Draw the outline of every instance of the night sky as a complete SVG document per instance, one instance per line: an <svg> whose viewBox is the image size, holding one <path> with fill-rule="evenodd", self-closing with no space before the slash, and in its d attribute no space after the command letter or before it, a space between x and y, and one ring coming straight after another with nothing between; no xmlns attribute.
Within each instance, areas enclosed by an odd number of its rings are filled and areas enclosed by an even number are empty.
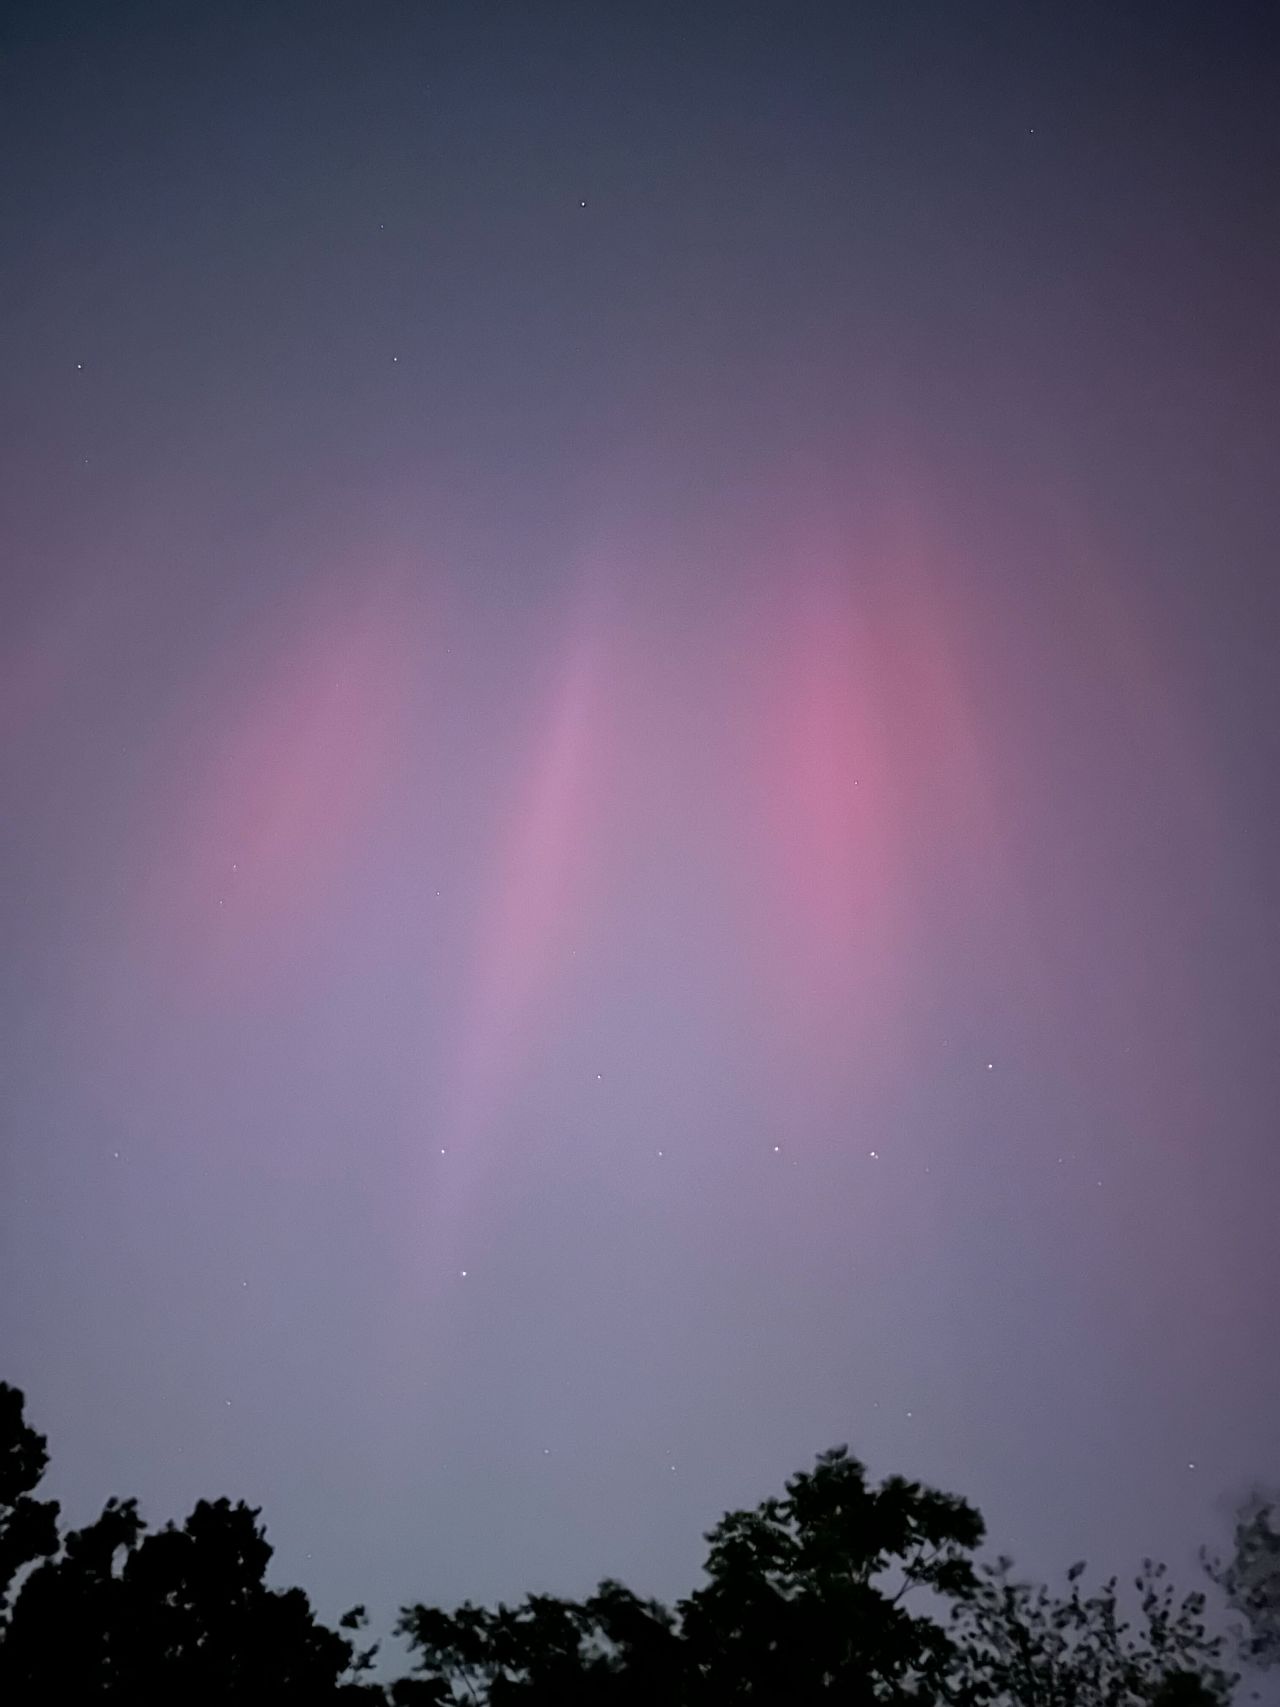
<svg viewBox="0 0 1280 1707"><path fill-rule="evenodd" d="M1276 1110L1280 1103L1280 23L1271 4L873 0L757 5L364 0L78 5L32 0L0 23L0 1352L52 1448L51 1488L76 1522L130 1492L157 1523L221 1493L263 1504L280 1580L302 1582L327 1617L362 1599L385 1630L400 1602L584 1592L604 1573L668 1597L695 1585L705 1528L832 1446L974 1498L997 1544L1034 1572L1163 1556L1185 1573L1243 1484L1280 1472Z"/></svg>

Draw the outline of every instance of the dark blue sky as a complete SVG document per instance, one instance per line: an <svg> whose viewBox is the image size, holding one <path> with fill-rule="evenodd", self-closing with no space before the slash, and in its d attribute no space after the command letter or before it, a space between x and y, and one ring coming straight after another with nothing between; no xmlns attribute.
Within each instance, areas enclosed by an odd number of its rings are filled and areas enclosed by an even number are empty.
<svg viewBox="0 0 1280 1707"><path fill-rule="evenodd" d="M1243 1482L1280 1471L1275 1344L1280 849L1277 845L1280 54L1270 5L607 5L366 3L62 6L7 6L0 35L0 1170L0 1372L25 1387L72 1516L133 1491L156 1521L220 1492L263 1503L280 1571L335 1609L585 1588L606 1572L667 1595L694 1581L703 1529L832 1444L971 1496L1028 1568L1189 1558Z"/></svg>

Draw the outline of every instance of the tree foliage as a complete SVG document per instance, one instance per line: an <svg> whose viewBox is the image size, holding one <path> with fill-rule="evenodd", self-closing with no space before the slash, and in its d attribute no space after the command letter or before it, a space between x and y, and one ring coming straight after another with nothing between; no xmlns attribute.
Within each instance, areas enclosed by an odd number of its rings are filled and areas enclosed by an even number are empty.
<svg viewBox="0 0 1280 1707"><path fill-rule="evenodd" d="M1208 1707L1228 1700L1236 1679L1223 1665L1224 1636L1211 1633L1205 1621L1205 1597L1195 1592L1178 1599L1163 1566L1146 1559L1133 1585L1136 1602L1133 1618L1125 1618L1115 1577L1087 1596L1081 1589L1084 1564L1072 1565L1064 1594L1013 1579L1011 1561L1003 1557L980 1570L975 1587L956 1607L951 1619L957 1642L957 1676L963 1700L1000 1707L1129 1707L1146 1702L1156 1707Z"/></svg>
<svg viewBox="0 0 1280 1707"><path fill-rule="evenodd" d="M789 1481L784 1496L727 1516L707 1535L706 1583L670 1611L609 1581L582 1603L531 1597L517 1607L488 1612L468 1605L451 1614L420 1606L407 1609L400 1627L415 1653L420 1675L444 1702L485 1701L492 1707L590 1703L610 1707L661 1701L693 1707L716 1703L915 1703L939 1700L952 1655L951 1639L934 1617L907 1608L912 1591L944 1599L965 1593L974 1582L969 1553L983 1535L980 1516L965 1502L897 1478L872 1487L861 1464L841 1447Z"/></svg>
<svg viewBox="0 0 1280 1707"><path fill-rule="evenodd" d="M859 1461L840 1448L788 1482L785 1496L727 1516L709 1533L705 1584L669 1612L609 1582L583 1603L531 1597L516 1608L406 1609L401 1626L416 1656L418 1697L407 1690L396 1702L511 1707L629 1707L659 1702L681 1707L736 1703L773 1707L944 1707L1219 1707L1236 1681L1221 1663L1223 1641L1206 1627L1203 1595L1176 1596L1163 1567L1147 1561L1134 1584L1135 1617L1125 1618L1116 1580L1087 1595L1081 1585L1084 1566L1072 1566L1064 1593L1016 1581L1007 1558L985 1566L972 1558L983 1534L980 1515L964 1501L898 1478L871 1486Z"/></svg>
<svg viewBox="0 0 1280 1707"><path fill-rule="evenodd" d="M1063 1592L1015 1580L1009 1559L986 1565L974 1555L984 1536L980 1514L966 1501L896 1476L875 1485L846 1448L833 1449L786 1483L783 1495L726 1515L708 1534L703 1583L671 1608L607 1579L580 1602L533 1593L515 1606L406 1607L397 1626L413 1654L413 1675L383 1686L369 1680L374 1650L355 1647L365 1614L357 1607L333 1631L317 1620L304 1592L267 1585L270 1549L256 1509L224 1499L200 1502L183 1523L149 1533L132 1500L110 1500L92 1524L59 1535L57 1505L34 1498L47 1460L45 1441L24 1420L22 1394L0 1385L0 1702L11 1707L66 1701L201 1707L321 1707L325 1703L381 1702L384 1707L885 1707L1222 1707L1236 1682L1222 1664L1223 1638L1209 1633L1203 1595L1176 1596L1164 1568L1145 1560L1128 1617L1115 1579L1086 1594L1074 1565ZM1260 1500L1241 1514L1232 1564L1211 1569L1250 1624L1262 1659L1277 1616L1275 1507Z"/></svg>
<svg viewBox="0 0 1280 1707"><path fill-rule="evenodd" d="M338 1701L358 1690L358 1676L367 1661L348 1638L319 1624L303 1591L271 1589L264 1580L271 1550L254 1509L225 1500L199 1503L180 1528L172 1524L148 1536L134 1501L110 1500L95 1521L58 1539L54 1507L29 1500L45 1464L44 1442L22 1420L22 1395L8 1386L0 1392L0 1462L11 1472L0 1491L5 1500L0 1538L16 1537L8 1557L29 1568L0 1617L0 1700L10 1704L95 1700L134 1704L161 1701L211 1707L218 1703L266 1700L285 1706Z"/></svg>
<svg viewBox="0 0 1280 1707"><path fill-rule="evenodd" d="M1246 1626L1241 1644L1244 1658L1261 1669L1280 1664L1280 1491L1257 1490L1238 1508L1231 1556L1226 1562L1204 1555L1206 1568L1225 1594L1229 1605L1243 1617Z"/></svg>
<svg viewBox="0 0 1280 1707"><path fill-rule="evenodd" d="M48 1462L47 1440L25 1421L23 1393L7 1383L0 1382L0 1618L4 1615L14 1581L26 1566L58 1550L57 1526L58 1508L56 1502L41 1502L31 1497L42 1478Z"/></svg>
<svg viewBox="0 0 1280 1707"><path fill-rule="evenodd" d="M983 1535L981 1516L965 1502L894 1476L878 1487L868 1485L864 1467L843 1448L821 1455L814 1469L790 1478L784 1499L768 1499L752 1511L728 1514L708 1535L707 1584L680 1605L681 1627L711 1699L759 1700L912 1702L935 1698L950 1657L948 1637L934 1617L910 1610L907 1597L926 1589L936 1601L965 1593L974 1579L969 1555Z"/></svg>

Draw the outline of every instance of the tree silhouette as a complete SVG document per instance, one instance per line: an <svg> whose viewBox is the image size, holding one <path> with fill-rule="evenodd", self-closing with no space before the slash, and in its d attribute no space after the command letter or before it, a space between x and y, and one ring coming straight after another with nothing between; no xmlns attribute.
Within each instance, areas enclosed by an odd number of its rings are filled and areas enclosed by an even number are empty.
<svg viewBox="0 0 1280 1707"><path fill-rule="evenodd" d="M110 1500L96 1521L58 1541L51 1508L29 1502L12 1524L8 1504L4 1534L29 1532L21 1563L34 1564L12 1597L0 1628L0 1700L14 1704L90 1699L134 1704L161 1701L211 1707L216 1703L269 1701L286 1706L340 1701L365 1694L358 1679L370 1656L357 1653L351 1640L318 1622L303 1591L270 1589L264 1579L271 1552L255 1510L224 1499L199 1503L184 1523L147 1535L134 1501ZM22 1394L5 1388L0 1459L6 1466L22 1461L23 1499L44 1469L44 1444L22 1421ZM344 1623L354 1629L362 1619L358 1608Z"/></svg>
<svg viewBox="0 0 1280 1707"><path fill-rule="evenodd" d="M391 1686L395 1707L417 1707L418 1703L482 1702L538 1707L634 1707L658 1701L677 1703L687 1698L682 1682L684 1658L671 1613L655 1603L644 1602L618 1583L604 1581L594 1595L579 1603L532 1594L516 1608L501 1606L492 1611L466 1604L450 1614L421 1606L405 1609L399 1628L417 1654L420 1676Z"/></svg>
<svg viewBox="0 0 1280 1707"><path fill-rule="evenodd" d="M944 1600L967 1592L974 1580L968 1553L982 1538L981 1518L966 1502L897 1478L871 1488L862 1465L840 1447L788 1482L785 1496L727 1516L708 1534L707 1583L670 1612L608 1581L583 1603L531 1597L517 1607L487 1611L466 1604L452 1615L420 1606L405 1609L399 1629L415 1652L421 1677L444 1702L484 1701L492 1707L667 1702L673 1704L842 1702L900 1704L940 1701L954 1646L942 1624L904 1604L913 1590Z"/></svg>
<svg viewBox="0 0 1280 1707"><path fill-rule="evenodd" d="M870 1487L861 1464L839 1448L787 1483L785 1496L727 1516L708 1534L707 1582L670 1612L609 1582L583 1603L531 1597L515 1608L405 1609L400 1626L416 1656L418 1678L393 1687L397 1707L471 1703L491 1707L714 1707L726 1702L775 1707L943 1707L1220 1707L1237 1681L1221 1664L1224 1642L1205 1627L1203 1595L1176 1598L1164 1567L1146 1561L1134 1584L1139 1616L1133 1625L1122 1616L1115 1579L1087 1596L1080 1587L1084 1566L1072 1566L1064 1594L1014 1580L1009 1559L976 1566L971 1554L984 1533L978 1512L962 1500L895 1477Z"/></svg>
<svg viewBox="0 0 1280 1707"><path fill-rule="evenodd" d="M255 1509L223 1499L200 1502L182 1524L148 1533L133 1501L111 1500L93 1523L59 1538L56 1505L33 1498L46 1464L45 1440L24 1422L22 1393L0 1385L0 1703L7 1707L98 1701L133 1707L301 1707L380 1702L391 1707L858 1707L1222 1707L1237 1680L1222 1667L1223 1640L1206 1629L1204 1596L1176 1597L1164 1567L1146 1561L1135 1583L1138 1617L1126 1622L1114 1578L1087 1595L1074 1565L1062 1594L1014 1579L1009 1560L975 1561L984 1530L978 1511L961 1499L895 1476L875 1486L844 1447L826 1453L786 1483L784 1495L726 1515L709 1533L703 1584L671 1609L608 1579L581 1602L533 1594L514 1607L404 1608L397 1629L410 1642L415 1674L383 1687L368 1679L374 1650L354 1646L365 1615L356 1607L333 1631L318 1621L303 1591L266 1585L271 1550ZM1242 1512L1231 1566L1209 1567L1263 1638L1276 1627L1274 1507L1256 1501Z"/></svg>
<svg viewBox="0 0 1280 1707"><path fill-rule="evenodd" d="M969 1554L983 1538L982 1518L967 1502L895 1477L871 1488L862 1465L842 1448L821 1455L814 1469L790 1478L784 1499L768 1499L753 1511L728 1514L708 1535L707 1584L680 1605L681 1625L711 1699L819 1701L910 1703L936 1698L952 1656L950 1639L934 1617L909 1611L907 1595L925 1589L934 1603L966 1593L974 1580Z"/></svg>
<svg viewBox="0 0 1280 1707"><path fill-rule="evenodd" d="M974 1589L954 1607L951 1626L958 1645L955 1678L960 1698L999 1707L1121 1707L1144 1702L1156 1707L1209 1707L1228 1700L1237 1678L1223 1667L1224 1637L1210 1634L1204 1621L1205 1597L1197 1592L1177 1599L1164 1567L1147 1559L1134 1583L1139 1618L1136 1625L1123 1617L1115 1577L1088 1597L1080 1591L1083 1563L1070 1567L1066 1594L1013 1579L1009 1558L980 1568Z"/></svg>
<svg viewBox="0 0 1280 1707"><path fill-rule="evenodd" d="M36 1501L30 1496L43 1477L48 1461L47 1440L25 1422L23 1392L7 1383L0 1382L0 1620L5 1614L12 1585L24 1567L57 1551L57 1503Z"/></svg>
<svg viewBox="0 0 1280 1707"><path fill-rule="evenodd" d="M1280 1491L1257 1490L1238 1508L1231 1557L1226 1563L1205 1553L1201 1554L1209 1574L1224 1592L1230 1606L1244 1617L1247 1626L1241 1644L1244 1658L1261 1669L1280 1664Z"/></svg>

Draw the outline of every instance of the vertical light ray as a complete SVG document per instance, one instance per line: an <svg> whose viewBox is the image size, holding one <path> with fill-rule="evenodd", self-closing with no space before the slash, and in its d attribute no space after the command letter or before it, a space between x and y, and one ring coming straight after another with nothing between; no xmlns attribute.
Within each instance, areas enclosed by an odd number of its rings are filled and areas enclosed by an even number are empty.
<svg viewBox="0 0 1280 1707"><path fill-rule="evenodd" d="M602 660L604 637L597 622L580 618L573 626L534 740L518 773L481 893L472 966L448 1090L432 1142L449 1165L438 1171L431 1220L453 1253L469 1233L471 1211L495 1165L491 1134L520 1075L536 1051L541 1024L560 989L571 957L571 946L596 897L599 874L600 791L605 754Z"/></svg>

